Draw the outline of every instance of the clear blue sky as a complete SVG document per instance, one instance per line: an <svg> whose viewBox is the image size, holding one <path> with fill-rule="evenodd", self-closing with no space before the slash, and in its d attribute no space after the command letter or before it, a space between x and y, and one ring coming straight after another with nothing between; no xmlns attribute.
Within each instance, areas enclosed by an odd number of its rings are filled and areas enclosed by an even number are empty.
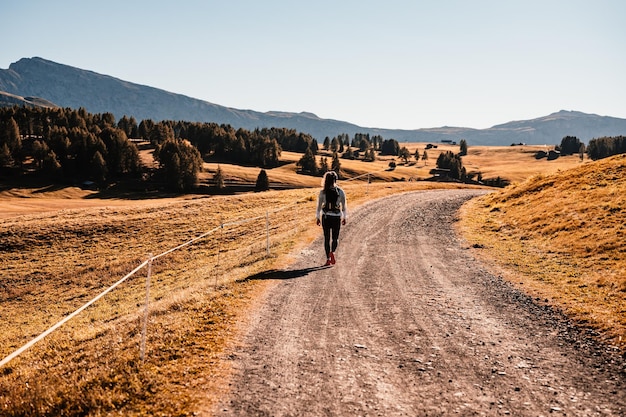
<svg viewBox="0 0 626 417"><path fill-rule="evenodd" d="M49 60L235 108L265 111L313 112L321 117L347 121L366 127L414 129L447 125L483 128L509 121L539 117L563 109L626 118L626 0L527 0L419 1L415 0L355 1L240 0L207 1L86 1L0 0L0 68L5 69L20 58L38 56Z"/></svg>

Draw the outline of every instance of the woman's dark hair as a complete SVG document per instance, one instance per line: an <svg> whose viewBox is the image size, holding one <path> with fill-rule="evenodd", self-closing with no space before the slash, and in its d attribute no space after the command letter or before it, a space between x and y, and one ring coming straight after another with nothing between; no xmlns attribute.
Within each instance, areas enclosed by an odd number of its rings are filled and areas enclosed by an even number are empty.
<svg viewBox="0 0 626 417"><path fill-rule="evenodd" d="M335 184L337 180L337 174L333 171L327 171L324 175L322 183L324 191L325 190L326 190L333 187Z"/></svg>

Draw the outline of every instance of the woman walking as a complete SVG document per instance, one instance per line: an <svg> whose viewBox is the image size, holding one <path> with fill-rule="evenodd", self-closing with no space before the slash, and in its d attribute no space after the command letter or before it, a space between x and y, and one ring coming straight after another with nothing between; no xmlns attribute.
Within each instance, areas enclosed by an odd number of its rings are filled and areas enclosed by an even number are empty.
<svg viewBox="0 0 626 417"><path fill-rule="evenodd" d="M341 224L345 225L347 217L347 205L345 192L336 184L337 180L337 174L333 171L329 171L325 173L322 182L322 189L318 196L316 215L316 222L318 226L322 225L324 236L324 246L327 259L326 266L335 265L335 254L338 244L338 240Z"/></svg>

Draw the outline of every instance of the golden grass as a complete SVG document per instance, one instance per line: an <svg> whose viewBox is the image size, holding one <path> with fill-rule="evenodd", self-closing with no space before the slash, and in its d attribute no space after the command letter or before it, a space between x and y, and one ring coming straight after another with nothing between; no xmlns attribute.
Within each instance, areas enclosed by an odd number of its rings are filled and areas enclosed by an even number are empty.
<svg viewBox="0 0 626 417"><path fill-rule="evenodd" d="M477 251L502 268L507 277L527 292L548 301L578 321L599 330L608 343L625 348L626 342L626 155L619 156L581 165L577 168L548 175L538 175L523 183L469 202L463 209L462 228L471 244L485 248Z"/></svg>
<svg viewBox="0 0 626 417"><path fill-rule="evenodd" d="M539 145L525 145L523 146L495 147L483 146L469 147L467 155L463 157L463 163L468 172L481 172L484 178L494 178L500 176L505 178L514 183L522 182L535 175L542 174L549 174L577 167L582 164L578 156L561 157L549 162L546 158L537 159L533 156L540 150L547 151L548 147ZM583 163L587 163L586 159Z"/></svg>
<svg viewBox="0 0 626 417"><path fill-rule="evenodd" d="M143 364L138 360L146 271L142 271L0 371L0 414L13 416L62 415L184 415L208 409L230 371L221 356L245 312L269 283L244 279L265 270L283 267L291 262L290 254L307 245L321 232L314 224L314 206L320 178L297 175L295 163L301 155L284 152L282 158L287 163L267 172L272 183L314 188L219 197L192 195L156 200L94 199L93 192L72 188L53 190L14 189L0 192L0 263L3 267L0 283L0 358L6 355L99 293L148 258L227 222L259 216L258 220L222 229L200 241L154 262L146 359ZM618 171L613 182L606 176L586 185L585 211L566 197L578 186L575 178L561 191L551 183L565 185L567 176L536 176L531 182L504 190L467 207L463 228L471 241L481 245L509 271L509 279L537 283L523 285L528 292L553 290L553 303L571 302L560 296L563 280L586 279L566 287L583 291L571 314L581 314L590 294L605 291L607 302L594 307L593 314L579 316L591 322L610 318L623 327L599 326L614 340L623 334L624 308L614 316L623 276L623 250L606 231L602 234L595 216L611 222L615 231L623 232L623 196L623 178ZM374 183L343 181L352 208L374 198L412 190L459 187L453 184L400 181L428 177L440 151L458 151L458 146L443 145L428 151L430 160L385 171L391 157L371 163L341 160L345 178L375 171ZM471 148L464 161L468 169L520 181L539 173L551 173L574 165L591 171L579 179L582 183L605 169L594 163L580 163L575 157L536 161L531 147ZM220 164L228 180L254 183L260 169ZM270 210L271 255L266 258L265 215ZM567 233L587 231L573 253L566 250L572 240ZM208 181L218 164L207 164L202 180ZM424 144L403 144L412 151ZM608 199L597 207L587 202L599 202L600 197ZM547 217L559 219L557 224L542 221ZM570 253L577 267L568 266ZM275 214L272 210L288 206ZM570 214L575 212L585 223Z"/></svg>
<svg viewBox="0 0 626 417"><path fill-rule="evenodd" d="M102 207L134 207L142 205L157 205L171 202L173 198L148 200L115 198L98 199L98 192L72 187L53 189L44 186L37 188L18 188L0 191L0 219L28 214L56 212L60 210ZM468 155L464 157L464 165L469 172L482 172L484 178L493 178L500 176L516 183L541 173L545 174L567 169L580 165L578 157L560 158L554 161L536 160L533 156L537 150L544 150L545 146L492 147L480 146L474 147L470 146ZM432 175L428 172L436 166L436 161L440 153L446 151L458 152L459 145L438 144L437 149L428 149L428 161L420 160L416 163L412 158L406 166L402 161L392 157L380 157L374 162L364 162L340 159L344 178L350 178L370 172L377 172L370 177L374 181L394 181L426 179ZM296 164L303 154L282 151L281 160L284 164L280 167L267 170L270 182L275 184L298 187L319 187L320 178L298 174ZM261 168L256 167L246 167L224 163L204 163L204 169L199 178L201 183L209 183L216 171L219 164L227 181L254 183ZM140 154L143 162L148 166L154 166L151 149L141 149ZM422 155L427 143L413 143L403 142L400 146L406 146L412 154L417 148ZM330 164L332 156L330 152L321 151L317 158L318 162L322 156L327 157ZM391 161L395 161L398 165L394 171L385 171ZM187 195L176 198L181 200L192 199L198 196Z"/></svg>
<svg viewBox="0 0 626 417"><path fill-rule="evenodd" d="M340 159L342 176L346 179L369 173L373 173L370 177L372 181L378 180L389 181L394 181L429 178L428 170L434 168L436 158L424 167L423 163L407 166L400 164L394 171L388 171L389 162L394 161L399 162L395 157L379 157L375 162L364 162L357 160ZM279 167L267 170L271 184L276 184L303 187L319 187L321 178L298 174L296 164L303 154L282 151L281 160L284 164ZM260 171L259 167L247 167L224 163L204 163L204 173L200 175L203 182L211 179L220 165L226 180L235 182L254 183ZM326 157L330 166L332 156L331 152L320 151L316 158L319 164L321 157Z"/></svg>
<svg viewBox="0 0 626 417"><path fill-rule="evenodd" d="M499 176L515 183L521 182L537 174L547 174L578 167L582 163L577 156L562 157L549 162L546 158L534 159L535 152L548 149L541 145L526 145L524 146L507 146L499 147L481 146L469 147L467 155L463 157L463 163L468 172L482 173L483 178L495 178ZM379 157L374 163L340 159L342 171L345 178L351 178L371 172L376 173L371 175L371 180L397 181L423 180L431 177L430 170L436 167L437 158L443 152L450 151L455 153L459 151L459 145L438 144L436 148L427 150L428 160L420 160L416 162L412 157L407 165L397 157L387 156ZM302 155L297 153L282 152L281 160L287 163L280 167L268 170L270 181L277 184L319 187L319 178L297 174L296 163ZM227 180L251 183L255 182L260 169L256 167L243 167L229 164L205 163L205 171L200 177L205 182L212 178L219 164ZM405 142L400 145L408 148L412 156L417 148L422 156L427 143L411 143ZM330 164L332 153L321 150L317 157L317 161L326 156ZM397 166L394 171L386 171L391 161L396 162Z"/></svg>
<svg viewBox="0 0 626 417"><path fill-rule="evenodd" d="M123 207L89 208L6 218L0 229L0 259L3 269L0 309L0 356L5 356L77 308L137 266L151 254L156 255L222 224L257 217L255 221L224 227L201 241L155 261L153 267L146 362L139 362L139 346L146 271L140 272L70 322L0 370L0 415L187 415L210 403L227 370L219 358L245 308L266 283L237 281L255 273L283 266L290 262L288 254L310 242L321 230L314 225L315 188L234 196L200 197L190 200L161 201ZM344 186L353 207L373 198L405 191L441 187L433 183L404 182L365 184L361 182L345 182ZM269 210L272 255L266 257L265 220ZM289 207L274 213L275 208Z"/></svg>

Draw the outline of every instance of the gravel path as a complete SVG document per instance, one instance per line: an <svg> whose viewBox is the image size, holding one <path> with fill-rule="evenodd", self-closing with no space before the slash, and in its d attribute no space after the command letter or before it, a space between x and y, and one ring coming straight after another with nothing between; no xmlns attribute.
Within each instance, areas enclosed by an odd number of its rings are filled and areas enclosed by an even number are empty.
<svg viewBox="0 0 626 417"><path fill-rule="evenodd" d="M324 258L320 239L300 254L297 262L287 271L267 271L257 279L277 279L230 357L235 371L228 397L221 400L213 414L220 416L378 416L509 415L626 416L626 389L623 358L609 356L555 311L537 304L485 270L453 231L453 223L460 204L480 192L467 190L406 193L373 201L356 210L342 230L336 264L332 269L319 267Z"/></svg>

